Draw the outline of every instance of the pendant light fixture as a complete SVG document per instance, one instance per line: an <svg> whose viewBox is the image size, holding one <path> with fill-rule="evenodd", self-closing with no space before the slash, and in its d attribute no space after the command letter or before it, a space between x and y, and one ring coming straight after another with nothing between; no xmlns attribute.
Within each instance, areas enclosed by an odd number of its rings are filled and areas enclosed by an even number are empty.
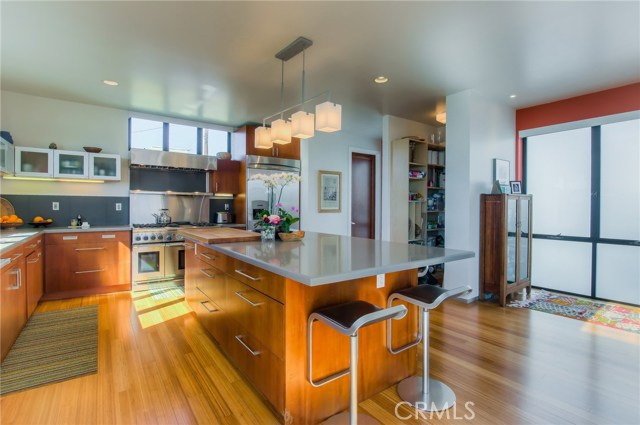
<svg viewBox="0 0 640 425"><path fill-rule="evenodd" d="M330 102L330 92L326 92L305 100L305 49L313 45L312 41L304 37L298 37L296 40L276 54L276 58L282 61L281 84L281 106L282 110L264 119L263 125L255 129L255 148L271 148L274 144L284 144L291 143L291 137L302 139L314 137L316 130L324 132L335 132L341 130L341 105ZM301 51L303 55L301 102L291 107L284 109L284 62L298 55ZM315 114L305 111L305 105L313 100L326 96L327 100L315 107ZM300 109L291 115L291 121L285 120L285 112ZM267 127L267 120L280 116L271 123L271 128Z"/></svg>

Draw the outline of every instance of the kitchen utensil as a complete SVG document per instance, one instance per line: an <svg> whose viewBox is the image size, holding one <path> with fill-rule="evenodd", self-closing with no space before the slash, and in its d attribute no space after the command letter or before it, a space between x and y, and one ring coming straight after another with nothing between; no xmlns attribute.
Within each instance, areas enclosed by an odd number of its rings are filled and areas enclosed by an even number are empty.
<svg viewBox="0 0 640 425"><path fill-rule="evenodd" d="M168 214L168 209L160 209L161 213L159 214L152 213L156 220L156 224L170 224L172 220L171 221L171 217Z"/></svg>
<svg viewBox="0 0 640 425"><path fill-rule="evenodd" d="M94 153L100 153L102 150L102 148L94 147L90 147L86 146L82 148L87 152Z"/></svg>
<svg viewBox="0 0 640 425"><path fill-rule="evenodd" d="M233 214L232 214L228 212L217 212L216 215L216 223L219 224L225 224L232 223L233 221Z"/></svg>

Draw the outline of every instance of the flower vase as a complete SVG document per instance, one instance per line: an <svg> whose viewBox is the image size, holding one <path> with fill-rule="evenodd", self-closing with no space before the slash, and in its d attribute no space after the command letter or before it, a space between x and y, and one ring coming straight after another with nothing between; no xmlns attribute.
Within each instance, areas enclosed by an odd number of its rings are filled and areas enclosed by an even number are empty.
<svg viewBox="0 0 640 425"><path fill-rule="evenodd" d="M261 240L266 241L271 240L275 240L275 226L266 226L262 228L261 233Z"/></svg>

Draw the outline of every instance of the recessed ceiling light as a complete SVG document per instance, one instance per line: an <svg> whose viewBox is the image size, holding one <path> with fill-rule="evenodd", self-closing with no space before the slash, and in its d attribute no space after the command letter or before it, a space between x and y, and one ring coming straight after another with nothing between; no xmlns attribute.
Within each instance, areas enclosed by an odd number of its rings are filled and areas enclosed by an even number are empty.
<svg viewBox="0 0 640 425"><path fill-rule="evenodd" d="M383 84L389 81L389 78L381 75L382 76L376 76L378 77L374 78L374 82L379 84Z"/></svg>
<svg viewBox="0 0 640 425"><path fill-rule="evenodd" d="M103 83L110 86L117 86L120 84L116 81L110 80L103 80Z"/></svg>
<svg viewBox="0 0 640 425"><path fill-rule="evenodd" d="M516 94L512 94L511 93L510 98L514 99L512 98L516 98Z"/></svg>

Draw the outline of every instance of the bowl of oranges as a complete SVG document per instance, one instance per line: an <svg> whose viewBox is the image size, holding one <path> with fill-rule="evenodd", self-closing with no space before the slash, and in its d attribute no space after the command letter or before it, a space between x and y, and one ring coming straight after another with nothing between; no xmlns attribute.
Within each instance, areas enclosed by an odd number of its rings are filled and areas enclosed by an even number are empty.
<svg viewBox="0 0 640 425"><path fill-rule="evenodd" d="M44 219L44 218L40 216L36 216L29 224L37 228L38 227L45 227L53 223L53 220L49 218L50 219Z"/></svg>
<svg viewBox="0 0 640 425"><path fill-rule="evenodd" d="M0 217L0 227L3 228L14 228L19 227L23 225L23 221L21 218L14 214L9 214L11 215L4 215Z"/></svg>

